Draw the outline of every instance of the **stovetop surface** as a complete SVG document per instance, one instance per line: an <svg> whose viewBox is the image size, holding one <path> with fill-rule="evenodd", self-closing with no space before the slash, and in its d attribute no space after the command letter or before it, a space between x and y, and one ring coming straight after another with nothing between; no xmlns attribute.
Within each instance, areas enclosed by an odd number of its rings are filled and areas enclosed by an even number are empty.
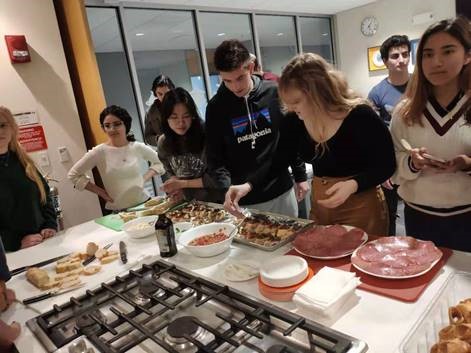
<svg viewBox="0 0 471 353"><path fill-rule="evenodd" d="M54 305L53 309L31 320L27 324L49 352L90 353L85 346L96 352L170 352L174 353L217 352L238 353L249 352L272 353L312 352L353 353L367 351L365 343L267 303L250 297L229 287L221 285L193 275L163 261L156 261L137 270L132 270L127 274L86 293L61 305Z"/></svg>

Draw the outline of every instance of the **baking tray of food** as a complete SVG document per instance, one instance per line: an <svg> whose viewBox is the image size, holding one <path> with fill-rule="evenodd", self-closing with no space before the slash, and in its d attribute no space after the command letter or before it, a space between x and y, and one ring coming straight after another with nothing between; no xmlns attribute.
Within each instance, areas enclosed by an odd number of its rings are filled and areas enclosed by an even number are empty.
<svg viewBox="0 0 471 353"><path fill-rule="evenodd" d="M184 222L191 222L194 226L216 222L227 222L231 223L235 222L236 218L223 209L222 204L198 201L192 201L175 207L170 211L165 214L171 219L173 223Z"/></svg>
<svg viewBox="0 0 471 353"><path fill-rule="evenodd" d="M238 234L234 237L234 241L258 248L267 251L273 251L290 242L294 239L296 235L306 227L311 226L313 222L310 220L291 217L273 213L249 209L251 215L244 220L239 230Z"/></svg>
<svg viewBox="0 0 471 353"><path fill-rule="evenodd" d="M471 323L471 299L471 273L465 272L455 272L450 275L434 297L422 316L414 325L407 336L401 344L401 353L418 353L436 351L437 345L432 351L432 347L439 344L448 345L450 340L453 341L452 345L470 345L462 342L459 336L464 334L468 335L471 334L471 330L467 330L466 326Z"/></svg>
<svg viewBox="0 0 471 353"><path fill-rule="evenodd" d="M234 241L241 243L267 251L273 251L293 240L297 233L307 225L312 224L310 220L295 218L273 213L249 209L250 214L240 226L239 233L235 236ZM181 222L191 222L195 225L204 224L215 222L227 222L235 224L242 222L223 209L223 205L209 202L192 201L187 204L177 209L167 213L167 215L174 223Z"/></svg>

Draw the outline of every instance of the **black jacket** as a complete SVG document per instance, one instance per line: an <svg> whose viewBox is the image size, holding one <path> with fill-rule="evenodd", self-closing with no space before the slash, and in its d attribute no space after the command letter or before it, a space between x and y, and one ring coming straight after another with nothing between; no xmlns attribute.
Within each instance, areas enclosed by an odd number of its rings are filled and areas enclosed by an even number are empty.
<svg viewBox="0 0 471 353"><path fill-rule="evenodd" d="M297 137L290 134L296 130L292 124L299 124L298 118L281 113L276 83L268 81L262 81L258 76L252 76L254 87L247 99L237 97L222 84L217 93L209 102L206 111L206 148L209 178L203 180L206 187L226 188L232 185L249 182L254 189L241 200L241 204L247 205L265 202L274 199L289 190L294 185L287 167L291 165L295 178L297 182L306 180L305 164L296 159L296 149L291 148L290 143L295 141Z"/></svg>

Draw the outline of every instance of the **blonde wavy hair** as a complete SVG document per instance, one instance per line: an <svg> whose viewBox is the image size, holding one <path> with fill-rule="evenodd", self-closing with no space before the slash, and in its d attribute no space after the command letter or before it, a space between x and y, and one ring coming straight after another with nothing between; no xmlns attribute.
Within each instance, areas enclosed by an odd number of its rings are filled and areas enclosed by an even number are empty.
<svg viewBox="0 0 471 353"><path fill-rule="evenodd" d="M325 113L347 113L360 104L368 104L367 100L363 99L350 88L342 73L336 70L319 55L312 53L304 53L296 56L292 59L283 70L279 82L279 94L282 100L285 93L291 89L298 89L309 97L315 112L320 114ZM317 131L322 138L322 123L317 119L311 119L307 121L304 120L307 130L313 139ZM327 147L324 141L320 141L320 147L323 153Z"/></svg>
<svg viewBox="0 0 471 353"><path fill-rule="evenodd" d="M460 16L454 19L443 20L431 25L424 33L419 42L416 56L417 60L413 74L410 80L404 95L404 99L398 104L396 109L408 125L418 124L423 126L422 119L422 115L428 99L433 95L433 86L425 77L422 64L424 47L429 38L436 33L444 32L450 35L460 42L463 46L466 53L471 53L471 22L463 17ZM460 89L471 96L471 63L467 63L462 69L459 79ZM467 123L471 123L471 103L468 102L465 114L465 119Z"/></svg>
<svg viewBox="0 0 471 353"><path fill-rule="evenodd" d="M33 161L18 142L18 126L12 114L8 108L0 106L0 116L4 118L11 129L12 133L11 139L8 146L8 150L12 152L16 153L21 164L25 170L27 177L33 181L37 186L40 193L40 199L42 204L46 204L46 191L43 182L39 173Z"/></svg>

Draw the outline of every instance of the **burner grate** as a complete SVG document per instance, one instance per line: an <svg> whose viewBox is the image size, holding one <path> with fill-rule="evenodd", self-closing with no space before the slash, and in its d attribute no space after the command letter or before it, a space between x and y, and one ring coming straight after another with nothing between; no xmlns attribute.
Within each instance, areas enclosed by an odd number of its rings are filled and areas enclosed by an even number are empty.
<svg viewBox="0 0 471 353"><path fill-rule="evenodd" d="M177 346L184 344L198 352L234 351L250 340L252 346L272 336L286 337L292 348L296 343L292 337L293 333L303 333L305 341L302 349L294 350L298 352L309 352L321 350L327 353L349 353L354 339L297 315L258 300L249 297L227 286L223 286L193 275L163 261L157 261L128 272L125 276L116 276L113 282L104 283L96 289L86 291L84 295L74 298L61 305L54 305L52 309L36 318L35 322L52 343L55 349L62 347L82 334L102 353L124 353L145 342L151 342L167 352L178 353ZM211 314L215 320L202 320L196 315L183 319L181 315L187 310L198 311L215 304L218 309ZM180 329L184 319L190 330L173 340L165 339L169 333L176 337L174 326ZM87 323L94 329L87 330L80 326L80 318L87 318L92 321ZM272 345L282 352L290 352L294 349L281 345ZM194 330L204 330L208 335L194 334Z"/></svg>

